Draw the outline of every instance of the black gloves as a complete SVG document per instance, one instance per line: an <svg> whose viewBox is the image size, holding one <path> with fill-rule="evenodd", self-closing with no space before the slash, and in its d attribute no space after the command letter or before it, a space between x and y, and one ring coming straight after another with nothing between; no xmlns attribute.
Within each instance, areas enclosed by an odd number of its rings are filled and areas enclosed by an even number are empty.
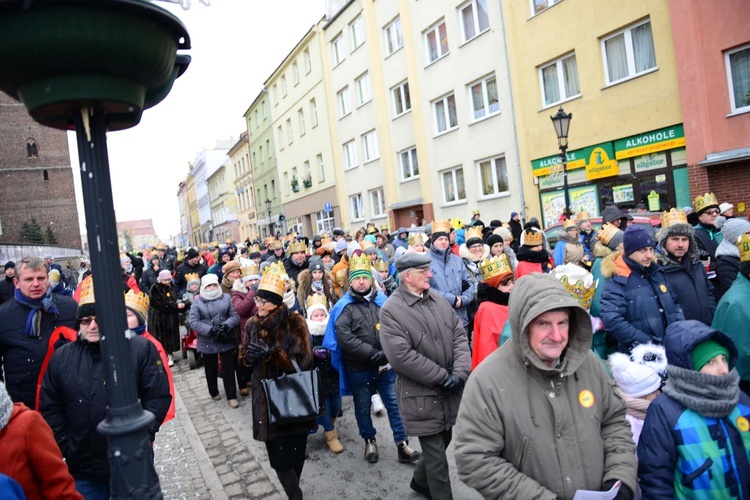
<svg viewBox="0 0 750 500"><path fill-rule="evenodd" d="M245 360L247 364L252 364L264 357L268 355L271 351L264 341L260 340L260 343L254 343L252 342L247 345L247 350L245 356Z"/></svg>
<svg viewBox="0 0 750 500"><path fill-rule="evenodd" d="M379 366L385 365L387 363L387 359L385 354L383 350L374 350L369 359L372 364L376 364Z"/></svg>
<svg viewBox="0 0 750 500"><path fill-rule="evenodd" d="M442 382L441 387L443 391L447 394L454 394L459 393L465 382L456 374L450 373L448 377Z"/></svg>
<svg viewBox="0 0 750 500"><path fill-rule="evenodd" d="M627 486L622 482L620 488L614 500L632 500L634 497L632 490ZM615 484L618 480L614 479L610 479L603 484L602 491L609 491Z"/></svg>

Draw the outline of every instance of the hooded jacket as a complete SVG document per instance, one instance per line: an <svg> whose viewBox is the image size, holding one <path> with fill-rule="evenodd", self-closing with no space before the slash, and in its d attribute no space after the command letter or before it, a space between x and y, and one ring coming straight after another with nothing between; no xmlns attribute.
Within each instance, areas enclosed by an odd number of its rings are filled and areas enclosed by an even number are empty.
<svg viewBox="0 0 750 500"><path fill-rule="evenodd" d="M553 255L553 259L556 265L561 265L569 263L580 265L584 258L584 247L578 237L573 237L567 230L560 230L558 233L558 241L555 246Z"/></svg>
<svg viewBox="0 0 750 500"><path fill-rule="evenodd" d="M739 358L736 368L743 381L750 382L750 336L747 331L750 321L750 280L746 275L738 274L734 283L719 302L711 326L715 329L725 333L732 339L739 353Z"/></svg>
<svg viewBox="0 0 750 500"><path fill-rule="evenodd" d="M453 254L448 250L440 251L432 245L428 253L432 259L431 266L432 276L430 280L430 286L447 300L449 305L454 308L457 298L461 298L461 307L455 310L465 328L469 321L467 308L475 296L476 285L461 258Z"/></svg>
<svg viewBox="0 0 750 500"><path fill-rule="evenodd" d="M465 390L454 434L454 455L460 479L487 498L572 499L578 489L601 490L606 481L620 480L633 492L636 487L636 461L630 426L626 419L626 406L613 390L614 385L597 356L589 349L592 333L589 315L553 276L534 274L521 279L514 289L510 302L510 315L513 337L484 360L471 375ZM552 368L543 363L530 347L528 333L529 324L539 315L560 308L570 308L571 314L568 344L558 365Z"/></svg>
<svg viewBox="0 0 750 500"><path fill-rule="evenodd" d="M728 416L721 418L704 417L663 392L649 406L638 446L638 476L644 498L721 498L725 499L748 498L750 494L750 432L747 427L750 416L750 397L740 392L739 401ZM664 344L669 364L688 370L694 370L691 354L695 346L708 339L716 341L729 351L729 368L733 370L738 358L737 351L728 337L722 333L695 321L672 324L668 329Z"/></svg>

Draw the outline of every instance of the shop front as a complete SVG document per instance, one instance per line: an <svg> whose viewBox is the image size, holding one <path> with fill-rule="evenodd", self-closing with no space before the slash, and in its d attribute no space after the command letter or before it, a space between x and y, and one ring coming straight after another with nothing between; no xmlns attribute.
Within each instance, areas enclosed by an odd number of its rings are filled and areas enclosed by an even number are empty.
<svg viewBox="0 0 750 500"><path fill-rule="evenodd" d="M568 193L571 212L576 213L587 211L590 215L599 214L607 202L613 202L622 209L632 211L640 203L645 204L649 211L656 212L690 205L690 194L687 171L684 133L682 123L673 126L608 142L593 145L567 152ZM559 155L532 160L533 173L539 188L543 220L545 227L556 222L564 211L565 201L561 159Z"/></svg>

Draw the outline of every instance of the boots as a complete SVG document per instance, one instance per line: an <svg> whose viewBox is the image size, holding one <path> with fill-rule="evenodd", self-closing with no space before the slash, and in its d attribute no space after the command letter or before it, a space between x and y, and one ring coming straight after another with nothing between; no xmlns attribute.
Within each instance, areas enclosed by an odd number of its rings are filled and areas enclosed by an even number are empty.
<svg viewBox="0 0 750 500"><path fill-rule="evenodd" d="M371 439L366 439L365 458L369 463L378 463L378 455L377 446L375 438L369 438Z"/></svg>
<svg viewBox="0 0 750 500"><path fill-rule="evenodd" d="M338 438L336 428L330 431L325 431L326 442L331 452L338 454L344 451L344 449Z"/></svg>
<svg viewBox="0 0 750 500"><path fill-rule="evenodd" d="M303 495L299 485L299 477L296 471L293 469L280 470L276 470L276 473L285 492L290 500L303 500Z"/></svg>
<svg viewBox="0 0 750 500"><path fill-rule="evenodd" d="M410 447L407 440L404 440L397 444L398 452L398 459L399 463L405 463L414 464L418 462L421 456L421 452L415 450Z"/></svg>

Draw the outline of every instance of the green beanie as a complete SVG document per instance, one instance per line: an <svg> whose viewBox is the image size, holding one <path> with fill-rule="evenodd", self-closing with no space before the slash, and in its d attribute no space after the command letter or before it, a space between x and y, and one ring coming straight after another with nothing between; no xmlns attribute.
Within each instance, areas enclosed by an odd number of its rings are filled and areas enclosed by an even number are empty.
<svg viewBox="0 0 750 500"><path fill-rule="evenodd" d="M728 361L730 356L728 350L715 341L709 339L695 346L692 351L691 356L694 368L696 371L700 371L702 367L708 363L711 359L720 354L723 354Z"/></svg>

